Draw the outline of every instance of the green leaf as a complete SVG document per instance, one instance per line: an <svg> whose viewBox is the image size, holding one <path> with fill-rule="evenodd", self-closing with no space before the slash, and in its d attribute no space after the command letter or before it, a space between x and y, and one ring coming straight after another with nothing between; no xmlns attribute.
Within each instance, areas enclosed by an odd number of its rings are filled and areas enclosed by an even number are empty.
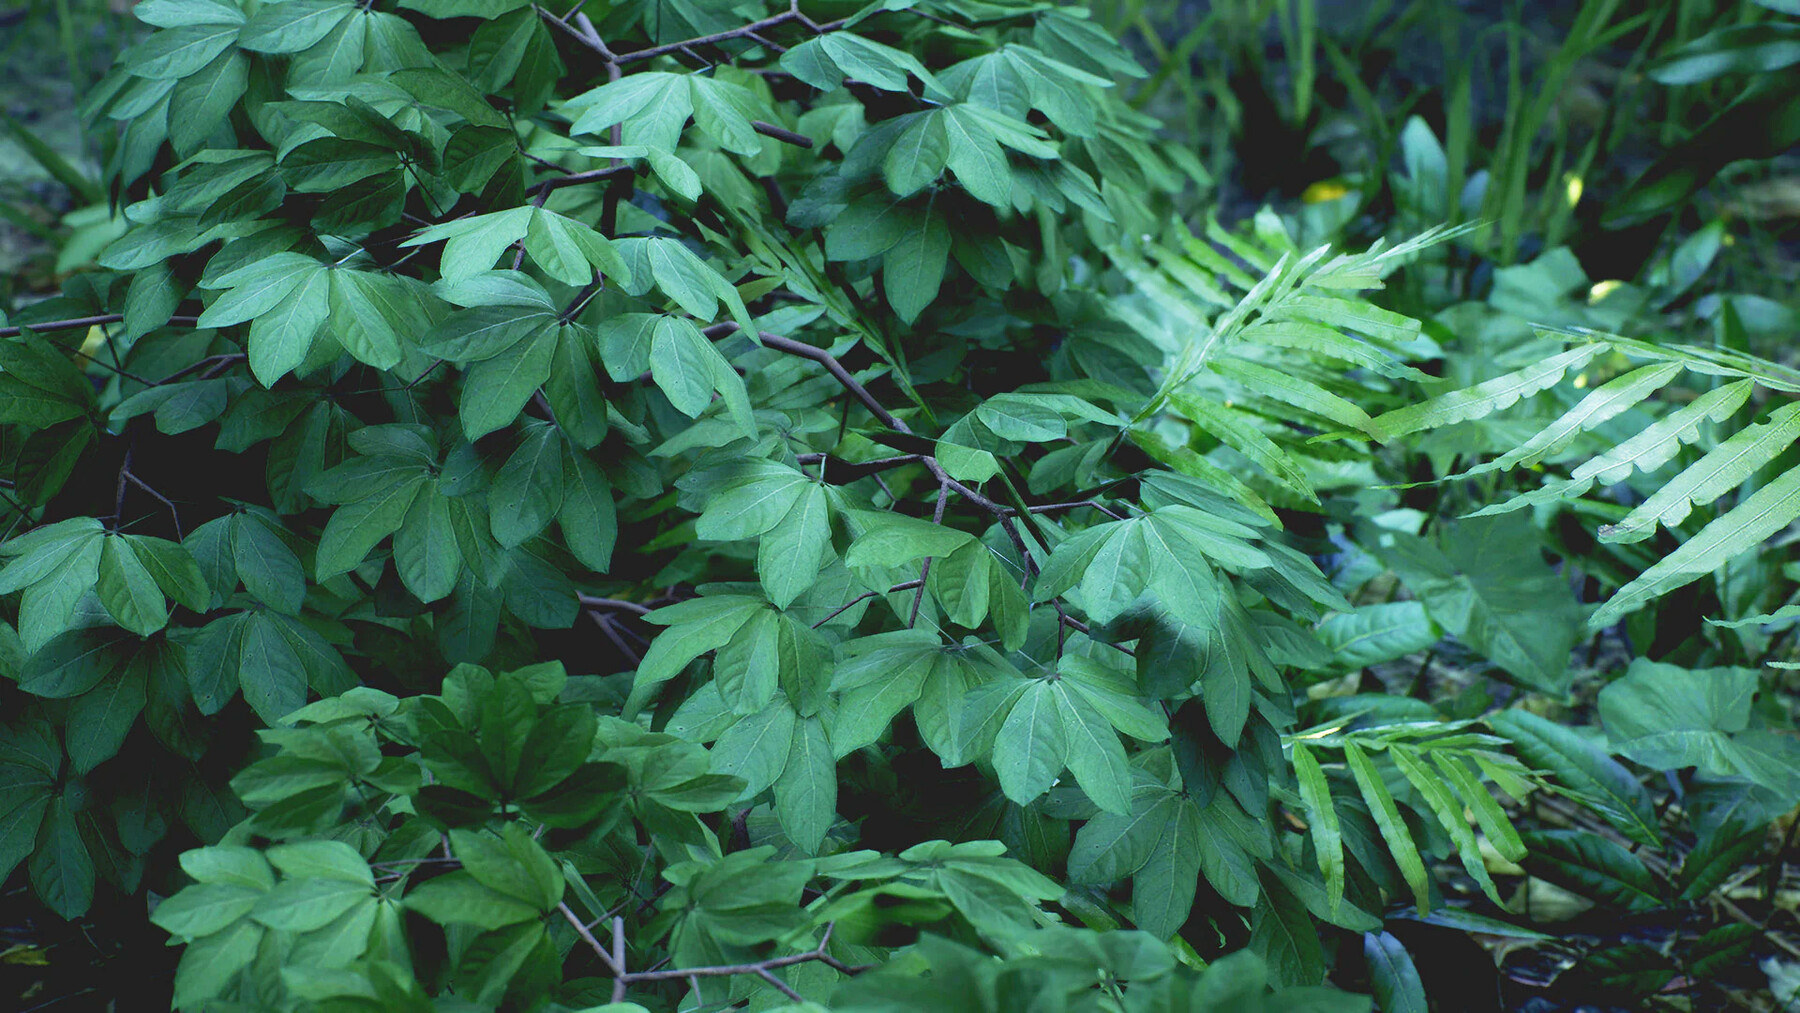
<svg viewBox="0 0 1800 1013"><path fill-rule="evenodd" d="M490 520L493 534L504 548L517 546L542 531L561 508L564 496L564 474L562 462L562 441L555 427L548 425L531 425L517 449L498 473L491 494Z"/></svg>
<svg viewBox="0 0 1800 1013"><path fill-rule="evenodd" d="M883 287L889 303L902 320L911 323L936 298L947 266L951 243L949 224L943 217L927 212L919 222L886 251L883 261Z"/></svg>
<svg viewBox="0 0 1800 1013"><path fill-rule="evenodd" d="M1071 690L1060 680L1051 686L1067 742L1067 766L1077 782L1092 801L1104 811L1126 815L1131 811L1130 794L1132 779L1123 747L1111 725L1080 692Z"/></svg>
<svg viewBox="0 0 1800 1013"><path fill-rule="evenodd" d="M27 693L50 698L76 697L91 690L114 671L120 662L120 649L125 642L115 631L92 629L64 633L33 653L20 675L19 688Z"/></svg>
<svg viewBox="0 0 1800 1013"><path fill-rule="evenodd" d="M552 910L562 900L564 884L563 878L555 863L525 828L517 823L507 824L500 836L454 829L450 831L452 850L466 871L482 885L544 911Z"/></svg>
<svg viewBox="0 0 1800 1013"><path fill-rule="evenodd" d="M882 172L890 190L899 197L908 197L934 181L944 169L950 145L941 113L934 111L910 114L903 120L908 124L898 135L883 161Z"/></svg>
<svg viewBox="0 0 1800 1013"><path fill-rule="evenodd" d="M372 495L338 508L327 523L321 535L315 565L316 577L324 579L360 566L377 543L401 527L413 502L427 481L422 468L416 474L391 481Z"/></svg>
<svg viewBox="0 0 1800 1013"><path fill-rule="evenodd" d="M1464 520L1440 535L1438 544L1398 532L1383 534L1374 551L1421 598L1433 619L1526 685L1554 693L1565 691L1569 680L1568 655L1577 635L1580 612L1569 587L1535 551L1521 551L1521 546L1535 546L1540 538L1528 518L1516 513L1497 517Z"/></svg>
<svg viewBox="0 0 1800 1013"><path fill-rule="evenodd" d="M1027 685L1009 711L994 740L993 763L1001 788L1008 798L1020 805L1027 804L1047 790L1064 769L1070 749L1065 721L1051 685L1040 680Z"/></svg>
<svg viewBox="0 0 1800 1013"><path fill-rule="evenodd" d="M442 925L469 925L485 931L538 918L541 914L539 907L482 885L469 872L457 871L433 879L410 890L404 901L408 908Z"/></svg>
<svg viewBox="0 0 1800 1013"><path fill-rule="evenodd" d="M271 929L300 933L321 929L348 911L371 898L375 892L370 884L336 878L288 878L259 898L251 916L253 920Z"/></svg>
<svg viewBox="0 0 1800 1013"><path fill-rule="evenodd" d="M1407 434L1430 428L1438 428L1483 417L1513 405L1523 398L1545 390L1561 381L1566 372L1586 365L1604 347L1596 343L1573 348L1521 369L1462 390L1452 392L1381 415L1370 422L1366 428L1370 435L1385 443Z"/></svg>
<svg viewBox="0 0 1800 1013"><path fill-rule="evenodd" d="M949 169L955 173L957 181L975 198L995 207L1004 207L1010 203L1013 182L1012 174L1005 155L986 121L969 105L954 105L944 109L941 114L949 145L946 162Z"/></svg>
<svg viewBox="0 0 1800 1013"><path fill-rule="evenodd" d="M1712 572L1728 560L1750 550L1800 517L1800 468L1792 468L1769 482L1714 520L1672 552L1664 556L1620 590L1589 618L1588 629L1601 630L1650 601Z"/></svg>
<svg viewBox="0 0 1800 1013"><path fill-rule="evenodd" d="M102 603L123 628L147 637L168 623L167 605L160 588L131 545L123 537L113 536L105 539L101 556L96 589Z"/></svg>
<svg viewBox="0 0 1800 1013"><path fill-rule="evenodd" d="M177 82L171 94L169 113L169 132L171 144L181 153L189 153L201 147L217 129L227 122L230 112L247 91L249 60L240 53L227 51L216 57L200 71Z"/></svg>
<svg viewBox="0 0 1800 1013"><path fill-rule="evenodd" d="M1346 762L1391 854L1413 894L1418 911L1423 914L1429 906L1429 878L1411 834L1400 814L1382 777L1360 747L1353 741L1347 741L1344 746Z"/></svg>
<svg viewBox="0 0 1800 1013"><path fill-rule="evenodd" d="M354 4L338 0L287 0L259 9L244 26L238 40L239 47L254 52L273 54L289 54L301 52L319 43L348 16L355 10Z"/></svg>
<svg viewBox="0 0 1800 1013"><path fill-rule="evenodd" d="M1336 663L1346 669L1359 669L1397 659L1429 648L1440 640L1440 632L1418 600L1361 606L1352 612L1334 614L1318 625L1316 636L1334 654Z"/></svg>
<svg viewBox="0 0 1800 1013"><path fill-rule="evenodd" d="M1140 929L1160 938L1172 938L1189 918L1201 873L1205 866L1208 844L1200 812L1191 801L1171 799L1166 805L1169 817L1157 842L1144 864L1132 877L1132 917Z"/></svg>
<svg viewBox="0 0 1800 1013"><path fill-rule="evenodd" d="M756 713L740 720L722 735L713 748L713 772L742 779L744 783L740 799L752 799L774 784L781 776L792 755L796 726L802 724L787 701L777 700ZM809 751L803 758L815 762ZM809 741L804 748L809 750L813 747Z"/></svg>
<svg viewBox="0 0 1800 1013"><path fill-rule="evenodd" d="M173 80L188 77L198 72L239 39L239 24L203 24L177 27L157 32L131 50L124 62L125 68L134 76L155 80Z"/></svg>
<svg viewBox="0 0 1800 1013"><path fill-rule="evenodd" d="M834 753L823 725L817 717L808 717L794 722L788 758L773 786L776 812L783 830L803 854L817 854L835 819L838 784Z"/></svg>
<svg viewBox="0 0 1800 1013"><path fill-rule="evenodd" d="M1549 772L1560 785L1577 794L1631 840L1653 846L1661 844L1652 804L1647 792L1631 773L1572 729L1522 709L1511 708L1488 717L1489 725L1512 742L1520 759L1531 767Z"/></svg>
<svg viewBox="0 0 1800 1013"><path fill-rule="evenodd" d="M52 798L39 830L38 845L28 863L31 882L38 897L49 909L65 919L74 919L86 913L93 899L95 884L95 866L77 826L76 815L65 793Z"/></svg>
<svg viewBox="0 0 1800 1013"><path fill-rule="evenodd" d="M288 714L305 704L309 682L307 666L274 618L260 612L250 614L243 627L239 679L245 700L266 724L273 725Z"/></svg>
<svg viewBox="0 0 1800 1013"><path fill-rule="evenodd" d="M1662 889L1635 855L1620 845L1592 833L1579 830L1528 831L1523 836L1527 850L1524 866L1533 874L1594 900L1633 910L1644 910L1664 905Z"/></svg>
<svg viewBox="0 0 1800 1013"><path fill-rule="evenodd" d="M236 575L249 593L265 604L287 614L299 614L306 592L305 574L299 559L288 545L264 523L248 513L239 513L230 518L230 550Z"/></svg>
<svg viewBox="0 0 1800 1013"><path fill-rule="evenodd" d="M859 512L854 515L865 531L856 538L844 556L845 565L853 567L889 567L900 566L927 556L945 556L971 541L971 536L955 529L933 524L929 521L892 513Z"/></svg>
<svg viewBox="0 0 1800 1013"><path fill-rule="evenodd" d="M219 932L194 942L185 949L175 975L174 1004L181 1007L192 1007L220 995L255 957L265 932L262 927L247 919L241 919Z"/></svg>
<svg viewBox="0 0 1800 1013"><path fill-rule="evenodd" d="M236 884L202 884L187 887L161 902L151 916L152 923L186 942L211 935L233 924L255 907L263 891Z"/></svg>
<svg viewBox="0 0 1800 1013"><path fill-rule="evenodd" d="M402 582L421 602L433 602L450 595L462 570L463 557L451 519L451 506L441 491L441 480L432 480L419 494L408 509L405 519L393 539L395 566Z"/></svg>
<svg viewBox="0 0 1800 1013"><path fill-rule="evenodd" d="M1784 451L1800 434L1800 404L1786 404L1772 413L1767 420L1735 432L1637 506L1620 523L1600 528L1602 541L1638 541L1654 533L1657 525L1672 527L1684 521L1694 506L1704 506L1740 486L1747 478Z"/></svg>
<svg viewBox="0 0 1800 1013"><path fill-rule="evenodd" d="M828 498L822 486L808 482L776 525L762 532L758 548L757 567L759 578L772 603L783 610L817 581L823 557L831 542Z"/></svg>
<svg viewBox="0 0 1800 1013"><path fill-rule="evenodd" d="M1317 760L1301 742L1295 741L1292 746L1292 758L1300 794L1319 867L1324 876L1330 904L1335 913L1341 906L1344 894L1345 870L1342 838L1328 783Z"/></svg>
<svg viewBox="0 0 1800 1013"><path fill-rule="evenodd" d="M118 678L103 681L100 685L76 698L70 703L64 737L71 763L78 773L86 774L106 760L116 755L144 706L146 694L146 679L143 667L130 664Z"/></svg>
<svg viewBox="0 0 1800 1013"><path fill-rule="evenodd" d="M1640 657L1633 660L1624 677L1602 688L1598 703L1609 742L1617 752L1656 771L1696 767L1710 773L1728 776L1738 773L1732 734L1747 730L1759 684L1757 671L1745 668L1717 668L1690 670Z"/></svg>
<svg viewBox="0 0 1800 1013"><path fill-rule="evenodd" d="M1429 1006L1420 974L1409 952L1390 932L1367 932L1363 938L1363 949L1370 971L1374 995L1382 1013L1428 1013Z"/></svg>

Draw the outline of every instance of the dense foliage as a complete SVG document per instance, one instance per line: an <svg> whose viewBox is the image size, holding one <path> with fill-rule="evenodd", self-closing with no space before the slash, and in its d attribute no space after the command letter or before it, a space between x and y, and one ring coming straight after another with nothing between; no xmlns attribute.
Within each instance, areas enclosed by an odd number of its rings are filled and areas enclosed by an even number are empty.
<svg viewBox="0 0 1800 1013"><path fill-rule="evenodd" d="M106 184L126 223L61 292L0 322L0 452L9 474L0 570L0 863L57 915L80 918L104 891L153 899L149 919L183 945L173 1003L187 1009L858 1009L1363 1010L1424 1009L1421 975L1401 939L1426 924L1530 941L1504 877L1523 874L1629 912L1701 900L1735 875L1800 791L1800 749L1777 680L1800 607L1771 541L1800 516L1797 373L1750 350L1762 305L1745 296L1683 301L1724 243L1701 229L1638 285L1595 286L1562 248L1511 264L1517 222L1463 225L1443 145L1415 119L1388 188L1409 231L1349 252L1309 238L1326 220L1265 211L1229 228L1208 214L1209 172L1127 98L1146 72L1085 10L1012 0L889 0L869 6L643 1L571 8L498 0L143 0L135 16L154 28L86 98L90 115L119 124ZM1666 947L1612 946L1583 971L1604 994L1634 997L1765 951L1756 932L1731 927ZM1795 62L1793 23L1782 19L1665 57L1656 80L1677 84ZM1391 693L1366 672L1441 646L1480 676L1453 696ZM1616 205L1622 221L1659 213L1713 178L1657 163ZM1680 806L1661 806L1624 762L1679 776ZM1587 694L1605 735L1567 728L1554 709ZM1796 102L1753 84L1724 117ZM1572 819L1524 826L1516 802L1544 798ZM1473 300L1467 260L1483 252L1504 264Z"/></svg>

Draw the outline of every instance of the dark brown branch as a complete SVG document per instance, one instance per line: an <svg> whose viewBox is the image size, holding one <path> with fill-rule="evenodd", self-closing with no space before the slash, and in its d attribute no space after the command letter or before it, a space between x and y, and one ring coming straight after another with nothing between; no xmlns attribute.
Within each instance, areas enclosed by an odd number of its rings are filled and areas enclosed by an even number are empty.
<svg viewBox="0 0 1800 1013"><path fill-rule="evenodd" d="M37 333L44 333L90 327L122 322L124 318L123 314L106 314L79 318L74 318L8 327L0 327L0 338L16 337L27 330ZM182 325L194 325L198 320L194 317L172 317L167 324Z"/></svg>
<svg viewBox="0 0 1800 1013"><path fill-rule="evenodd" d="M750 124L755 132L787 144L806 149L814 148L814 141L809 137L760 120L753 120Z"/></svg>
<svg viewBox="0 0 1800 1013"><path fill-rule="evenodd" d="M578 602L583 608L633 612L638 615L644 615L651 611L651 608L640 603L619 599L586 595L578 595Z"/></svg>
<svg viewBox="0 0 1800 1013"><path fill-rule="evenodd" d="M847 462L832 458L826 453L797 454L796 461L801 465L818 464L821 469L820 476L823 481L841 483L850 482L898 467L923 461L924 455L910 454L859 462Z"/></svg>
<svg viewBox="0 0 1800 1013"><path fill-rule="evenodd" d="M812 628L816 629L863 601L877 596L883 593L895 593L923 586L924 581L922 579L908 581L893 585L885 592L871 591L865 592L834 610L818 622L812 624Z"/></svg>
<svg viewBox="0 0 1800 1013"><path fill-rule="evenodd" d="M1123 516L1112 510L1097 500L1089 499L1076 501L1030 506L1028 512L1036 514L1090 507L1116 520L1124 520ZM1007 508L1010 513L1017 513L1015 508Z"/></svg>
<svg viewBox="0 0 1800 1013"><path fill-rule="evenodd" d="M528 188L525 192L534 197L543 197L554 191L565 187L578 185L610 177L622 172L635 173L634 167L628 164L617 164L603 168L565 175L540 182Z"/></svg>
<svg viewBox="0 0 1800 1013"><path fill-rule="evenodd" d="M915 624L921 608L932 563L934 557L927 556L922 564L917 588L907 623L907 628L911 629ZM948 486L940 484L933 515L933 524L942 525L947 501Z"/></svg>
<svg viewBox="0 0 1800 1013"><path fill-rule="evenodd" d="M166 385L188 374L213 367L229 365L238 362L247 361L247 355L243 353L228 353L204 358L178 370L150 385L155 386Z"/></svg>

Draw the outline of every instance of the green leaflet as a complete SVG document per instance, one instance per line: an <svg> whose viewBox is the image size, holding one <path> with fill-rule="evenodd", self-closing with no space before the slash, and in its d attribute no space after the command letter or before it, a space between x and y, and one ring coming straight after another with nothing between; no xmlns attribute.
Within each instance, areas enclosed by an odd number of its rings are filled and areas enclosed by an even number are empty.
<svg viewBox="0 0 1800 1013"><path fill-rule="evenodd" d="M1569 369L1580 368L1600 352L1603 346L1591 344L1570 349L1520 370L1483 382L1465 390L1448 393L1418 404L1383 414L1369 424L1369 434L1387 443L1405 434L1483 417L1515 404L1519 399L1539 392L1558 383Z"/></svg>
<svg viewBox="0 0 1800 1013"><path fill-rule="evenodd" d="M1719 564L1752 548L1800 517L1800 468L1790 469L1754 492L1623 587L1589 618L1588 629L1601 629L1642 606L1645 602L1712 572Z"/></svg>

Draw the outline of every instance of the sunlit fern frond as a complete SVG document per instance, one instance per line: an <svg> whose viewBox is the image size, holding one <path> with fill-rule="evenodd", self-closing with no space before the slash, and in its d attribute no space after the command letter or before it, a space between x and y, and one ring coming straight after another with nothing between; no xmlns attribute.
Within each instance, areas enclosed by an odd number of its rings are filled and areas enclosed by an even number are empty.
<svg viewBox="0 0 1800 1013"><path fill-rule="evenodd" d="M1264 512L1264 497L1317 502L1316 481L1345 450L1306 444L1319 433L1346 430L1366 433L1372 420L1359 405L1373 391L1391 390L1396 381L1430 379L1406 363L1425 347L1419 321L1375 305L1357 293L1382 288L1382 280L1420 250L1460 234L1461 228L1438 228L1405 243L1354 254L1334 252L1328 245L1300 252L1272 216L1259 216L1250 236L1237 235L1210 222L1202 238L1177 225L1170 235L1113 254L1135 291L1114 305L1113 314L1166 352L1160 387L1133 419L1132 439L1170 466L1223 487ZM1247 485L1199 448L1227 447L1254 466Z"/></svg>
<svg viewBox="0 0 1800 1013"><path fill-rule="evenodd" d="M1605 352L1618 352L1639 365L1589 391L1518 447L1446 480L1535 465L1570 450L1584 437L1635 408L1652 409L1650 424L1575 464L1568 476L1477 512L1491 514L1582 496L1597 488L1624 482L1635 473L1651 475L1706 436L1708 422L1728 426L1749 401L1756 385L1782 394L1800 394L1800 373L1773 362L1742 353L1685 346L1665 346L1591 331L1539 328L1539 333L1574 342L1566 351L1524 368L1378 416L1365 431L1383 443L1505 411L1524 398L1549 390ZM1761 544L1800 517L1800 468L1785 469L1759 483L1754 481L1800 437L1800 400L1775 407L1759 421L1734 429L1642 499L1622 520L1599 529L1602 542L1641 542L1661 528L1675 530L1694 510L1740 493L1729 507L1624 586L1590 618L1590 628L1603 628L1660 596L1714 571L1722 563ZM1687 404L1674 407L1652 399L1684 374L1718 379Z"/></svg>

